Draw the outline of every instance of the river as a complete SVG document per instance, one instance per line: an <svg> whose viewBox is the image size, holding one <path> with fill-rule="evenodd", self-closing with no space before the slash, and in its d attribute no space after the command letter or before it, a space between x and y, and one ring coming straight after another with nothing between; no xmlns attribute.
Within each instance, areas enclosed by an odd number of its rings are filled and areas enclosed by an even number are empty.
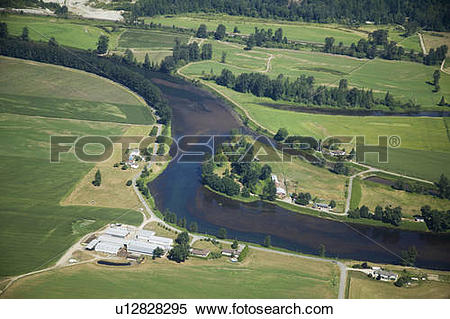
<svg viewBox="0 0 450 319"><path fill-rule="evenodd" d="M179 218L186 217L188 223L194 221L198 223L200 233L216 234L220 227L226 227L229 238L258 243L262 243L266 235L271 235L272 245L309 254L317 254L319 245L325 245L327 256L383 263L399 263L401 251L413 245L418 249L416 266L437 269L450 270L450 234L436 234L406 231L395 229L343 223L292 212L269 203L259 201L251 203L243 203L226 198L204 188L200 182L201 164L183 163L172 161L164 172L149 185L158 207L162 211L168 209L176 213ZM227 105L212 94L183 81L160 74L154 74L152 80L163 92L173 110L172 134L176 138L189 134L220 134L229 133L232 128L243 128Z"/></svg>

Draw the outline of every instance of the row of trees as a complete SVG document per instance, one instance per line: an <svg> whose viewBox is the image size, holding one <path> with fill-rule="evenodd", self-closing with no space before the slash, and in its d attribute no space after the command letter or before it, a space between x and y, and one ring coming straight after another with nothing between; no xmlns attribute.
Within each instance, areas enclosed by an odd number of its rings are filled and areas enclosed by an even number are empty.
<svg viewBox="0 0 450 319"><path fill-rule="evenodd" d="M162 214L164 218L164 221L178 226L179 227L184 228L190 231L191 232L197 232L198 230L198 223L196 222L192 222L188 223L185 217L180 218L175 214L177 213L172 212L169 210L165 210Z"/></svg>
<svg viewBox="0 0 450 319"><path fill-rule="evenodd" d="M428 29L443 31L450 29L450 20L448 16L450 6L447 0L417 0L413 1L405 0L307 0L301 1L279 0L158 0L138 0L132 8L133 16L150 16L191 12L214 12L255 17L284 19L288 20L326 23L335 22L348 23L353 25L370 21L379 24L393 23L398 24L405 24L406 20Z"/></svg>
<svg viewBox="0 0 450 319"><path fill-rule="evenodd" d="M427 226L430 231L435 232L444 232L450 229L450 210L444 211L440 211L436 209L432 209L427 205L421 208L421 213Z"/></svg>
<svg viewBox="0 0 450 319"><path fill-rule="evenodd" d="M445 44L435 49L430 49L429 53L424 56L422 52L416 53L412 50L406 52L404 48L400 46L394 41L388 41L388 30L377 30L369 34L369 40L364 39L360 39L357 44L353 43L348 47L341 42L336 46L334 37L326 37L325 40L323 51L329 53L352 56L353 57L375 59L373 58L378 57L389 60L408 60L418 62L422 62L427 65L436 65L440 64L447 54L448 48ZM382 50L376 47L382 45Z"/></svg>
<svg viewBox="0 0 450 319"><path fill-rule="evenodd" d="M402 209L400 206L393 208L390 206L386 206L384 210L380 205L376 206L374 213L370 212L367 206L363 205L362 207L351 210L348 213L348 217L355 219L364 218L382 221L383 223L387 223L391 224L395 226L399 226L401 222L402 216Z"/></svg>
<svg viewBox="0 0 450 319"><path fill-rule="evenodd" d="M384 105L392 109L399 107L411 109L420 107L411 101L403 104L395 99L388 91L383 99L375 98L372 90L367 90L355 88L349 88L347 79L341 79L338 87L314 86L315 80L313 76L302 75L294 81L280 73L275 79L271 79L268 75L259 73L242 73L236 77L229 69L223 69L220 75L208 75L204 77L207 79L213 79L217 84L231 88L236 91L244 93L251 93L256 96L261 97L269 97L275 100L281 99L305 104L322 105L370 109L377 105Z"/></svg>
<svg viewBox="0 0 450 319"><path fill-rule="evenodd" d="M49 43L39 42L34 42L27 39L9 37L6 33L6 37L0 39L0 54L2 55L59 65L82 70L102 76L124 85L144 98L148 104L155 108L161 123L166 124L171 120L171 110L162 95L160 91L151 81L128 65L123 61L122 57L116 55L108 56L98 56L96 53L84 50L62 47L52 38Z"/></svg>

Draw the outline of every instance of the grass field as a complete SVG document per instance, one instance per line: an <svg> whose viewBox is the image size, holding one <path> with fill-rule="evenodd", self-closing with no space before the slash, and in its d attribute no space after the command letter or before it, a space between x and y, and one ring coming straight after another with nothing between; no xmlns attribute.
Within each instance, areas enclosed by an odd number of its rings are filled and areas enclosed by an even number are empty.
<svg viewBox="0 0 450 319"><path fill-rule="evenodd" d="M77 119L139 124L154 124L154 118L150 110L139 96L130 93L126 88L108 80L85 72L34 62L0 57L0 73L9 75L0 79L0 112L7 113Z"/></svg>
<svg viewBox="0 0 450 319"><path fill-rule="evenodd" d="M188 15L162 16L145 18L146 23L152 22L157 24L161 23L161 25L182 27L197 30L200 24L206 24L208 31L215 31L219 23L223 24L227 27L227 32L232 32L235 26L237 26L241 34L247 34L253 33L255 27L266 30L271 27L273 31L281 27L289 40L293 40L320 43L324 42L325 37L330 36L334 36L338 44L341 40L344 44L349 45L353 42L357 42L361 38L368 37L365 33L347 29L345 27L333 24L322 25L320 24L292 22L286 21L276 21L268 19L264 19L224 15L200 14L192 14Z"/></svg>
<svg viewBox="0 0 450 319"><path fill-rule="evenodd" d="M332 173L326 169L320 168L299 159L295 159L291 162L281 163L270 163L274 173L277 175L280 181L286 179L287 183L287 192L290 193L309 192L313 198L317 197L318 199L328 203L332 200L335 200L337 205L336 211L343 211L345 199L344 195L345 189L345 182L347 178L345 176Z"/></svg>
<svg viewBox="0 0 450 319"><path fill-rule="evenodd" d="M177 34L155 30L127 30L120 35L119 42L119 47L124 48L135 48L168 49L172 49L174 45L176 39L179 39L183 43L187 43L189 36L181 34Z"/></svg>
<svg viewBox="0 0 450 319"><path fill-rule="evenodd" d="M397 99L404 102L412 100L426 109L436 109L442 95L450 101L450 75L442 74L440 82L441 88L440 93L433 93L433 86L426 82L431 81L433 72L436 70L437 66L427 66L423 64L403 61L391 61L380 59L369 60L363 59L357 59L345 56L331 55L318 52L313 52L273 49L262 49L258 48L250 51L244 51L243 46L235 45L228 45L212 41L214 53L213 60L193 64L183 70L186 75L199 76L203 73L210 73L211 68L218 75L225 67L236 73L262 71L266 69L266 63L269 55L273 55L268 75L274 78L281 73L294 79L301 75L314 76L316 85L322 84L336 86L341 78L348 79L349 85L361 88L372 89L375 95L381 98L389 91ZM223 51L227 53L226 63L220 63ZM291 104L285 102L281 104Z"/></svg>
<svg viewBox="0 0 450 319"><path fill-rule="evenodd" d="M0 167L1 177L0 244L2 252L0 259L0 274L4 276L18 274L49 266L72 244L84 234L92 231L113 220L136 224L143 218L138 212L127 209L112 209L89 207L60 207L59 202L92 167L92 165L75 161L72 155L63 156L61 164L50 164L49 159L49 134L68 134L81 135L90 134L94 135L121 134L123 129L116 124L90 125L83 121L39 118L10 114L1 114ZM86 220L93 221L92 223L80 223Z"/></svg>
<svg viewBox="0 0 450 319"><path fill-rule="evenodd" d="M435 48L444 45L448 45L446 46L450 47L450 32L436 32L432 31L434 32L425 32L424 31L423 36L425 47L427 51L427 53L430 48Z"/></svg>
<svg viewBox="0 0 450 319"><path fill-rule="evenodd" d="M350 209L354 209L360 206L361 202L362 191L361 186L361 182L359 178L354 178L352 182L352 191L350 203Z"/></svg>
<svg viewBox="0 0 450 319"><path fill-rule="evenodd" d="M420 282L415 286L401 288L394 286L392 282L385 282L379 281L369 278L364 274L356 271L349 271L349 277L348 298L353 299L427 299L450 298L450 282L440 282L428 280L424 282Z"/></svg>
<svg viewBox="0 0 450 319"><path fill-rule="evenodd" d="M9 15L0 17L0 21L7 23L9 33L16 36L22 34L23 27L27 26L29 30L29 35L32 40L37 40L46 42L53 36L59 44L84 49L96 49L98 38L102 34L110 36L110 45L113 46L120 32L107 33L103 30L95 26L94 23L87 20L79 20L52 18L25 15Z"/></svg>
<svg viewBox="0 0 450 319"><path fill-rule="evenodd" d="M360 194L360 198L359 206L366 205L372 212L378 204L382 207L390 205L393 207L400 206L402 207L402 213L404 217L411 217L416 214L421 215L420 208L426 204L435 209L446 210L450 207L450 201L427 195L416 194L398 190L394 190L390 186L364 180L360 181L362 192L362 197ZM355 184L355 179L353 183Z"/></svg>
<svg viewBox="0 0 450 319"><path fill-rule="evenodd" d="M91 264L71 267L26 278L12 285L2 297L9 298L122 298L125 291L128 298L274 298L336 298L339 272L335 266L328 263L305 261L299 258L279 255L266 252L252 251L243 263L230 263L226 257L216 260L204 260L195 257L180 265L163 259L153 261L147 260L145 264L135 267L125 268L100 266Z"/></svg>
<svg viewBox="0 0 450 319"><path fill-rule="evenodd" d="M140 169L134 169L130 168L122 171L121 167L114 167L114 164L122 162L122 151L120 147L115 147L112 156L107 160L97 164L91 169L89 173L85 175L74 190L60 203L65 206L70 205L77 205L131 209L135 210L144 209L135 193L134 189L130 186L126 186L126 182L131 179L144 167L144 162L140 162ZM122 136L147 136L152 126L135 126L128 126L123 132ZM103 183L100 187L94 187L91 182L93 181L97 170L101 171ZM137 145L131 144L129 148L137 148Z"/></svg>
<svg viewBox="0 0 450 319"><path fill-rule="evenodd" d="M82 236L112 221L119 221L131 224L139 224L143 218L141 214L130 208L122 209L79 206L60 206L60 201L74 189L79 181L93 168L93 164L81 162L74 157L73 152L62 154L60 163L54 164L49 161L49 135L122 135L130 126L118 123L94 122L75 119L83 112L72 114L71 119L64 119L67 110L61 109L55 110L55 118L39 117L13 113L15 107L10 107L7 113L0 113L0 158L1 185L0 234L0 248L2 252L0 259L0 276L10 276L46 267L57 261L67 248ZM6 87L10 88L8 99L21 93L17 87L23 86L23 92L42 97L48 94L50 100L70 97L67 101L77 98L83 99L93 104L97 102L108 104L113 101L103 101L102 93L106 98L132 102L135 107L146 108L136 97L122 88L100 78L96 78L80 72L74 72L37 63L32 65L15 59L13 65L7 65L7 76L3 77L0 96L4 104ZM109 111L96 106L90 114L101 119ZM102 150L97 146L87 147L87 152L97 152ZM0 65L3 71L8 60L2 58ZM46 72L54 81L44 81ZM25 69L31 71L26 77L22 76ZM127 120L127 115L122 112L121 117ZM95 88L102 92L95 96ZM40 91L38 83L43 83ZM74 90L67 90L70 85ZM35 112L42 116L47 114Z"/></svg>

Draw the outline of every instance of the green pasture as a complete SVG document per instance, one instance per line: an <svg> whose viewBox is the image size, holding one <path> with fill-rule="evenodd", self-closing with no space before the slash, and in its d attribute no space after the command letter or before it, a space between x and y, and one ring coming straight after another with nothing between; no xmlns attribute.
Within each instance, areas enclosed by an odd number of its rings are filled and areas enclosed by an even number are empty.
<svg viewBox="0 0 450 319"><path fill-rule="evenodd" d="M401 148L390 148L388 154L388 163L380 163L376 154L366 154L366 163L372 166L402 174L437 182L441 174L448 176L450 176L450 152L437 151L431 150L420 150ZM448 146L448 140L442 139L441 143Z"/></svg>
<svg viewBox="0 0 450 319"><path fill-rule="evenodd" d="M260 98L247 94L240 93L233 90L212 84L246 109L254 120L270 130L275 131L282 127L286 127L291 135L305 135L320 138L339 135L364 135L367 143L377 143L379 135L396 135L401 137L401 147L411 149L450 152L450 145L448 141L445 123L443 118L392 116L353 116L314 114L281 110L263 105L273 103L270 98Z"/></svg>
<svg viewBox="0 0 450 319"><path fill-rule="evenodd" d="M167 261L165 258L154 261L148 260L142 265L131 267L108 267L91 264L76 266L32 276L19 281L12 285L2 297L7 298L122 298L126 296L130 298L274 298L336 298L339 275L337 268L329 263L317 262L265 252L251 251L243 263L232 263L225 257L214 260L205 260L198 258L193 258L182 264Z"/></svg>
<svg viewBox="0 0 450 319"><path fill-rule="evenodd" d="M208 31L215 31L219 24L223 24L227 27L227 32L233 32L234 27L237 26L241 34L249 34L254 32L255 27L266 30L270 28L274 31L281 27L285 35L291 40L319 43L323 43L325 38L330 36L335 37L337 44L341 41L348 46L353 42L357 42L361 38L366 37L366 33L350 30L345 27L333 24L322 25L324 24L303 23L284 21L276 21L268 19L223 15L202 14L193 14L189 15L180 15L149 17L144 19L147 24L151 22L168 26L182 27L197 30L200 24L206 24Z"/></svg>
<svg viewBox="0 0 450 319"><path fill-rule="evenodd" d="M360 206L360 204L362 193L361 186L361 182L359 178L354 178L352 182L352 191L350 203L350 209L355 209Z"/></svg>
<svg viewBox="0 0 450 319"><path fill-rule="evenodd" d="M111 221L119 220L126 223L137 224L143 219L137 211L76 206L60 207L59 203L75 186L78 181L92 168L94 164L83 163L76 160L72 154L66 154L61 157L61 164L50 163L49 135L53 134L76 135L99 135L120 134L124 131L118 124L92 125L82 121L38 118L5 113L0 115L1 126L0 153L1 190L0 229L0 245L2 252L0 259L0 272L2 276L14 275L46 267L57 261L65 250L83 235L96 229ZM73 230L72 226L85 219L96 220L91 224Z"/></svg>
<svg viewBox="0 0 450 319"><path fill-rule="evenodd" d="M1 58L0 67L6 76L2 77L0 89L0 173L1 179L0 194L0 247L2 251L0 259L0 277L15 275L47 267L52 264L73 244L83 235L113 221L119 221L132 224L139 224L143 218L140 213L127 209L112 209L84 206L60 206L60 201L73 190L77 183L94 167L94 163L84 163L75 158L72 149L67 153L61 154L61 163L50 163L50 135L74 135L78 136L93 135L106 136L123 134L128 126L111 122L120 121L133 123L146 114L141 111L147 108L128 91L117 85L86 73L63 69L41 64ZM97 144L90 144L85 150L90 153L101 153L103 149ZM87 118L98 121L109 121L104 123L78 120ZM113 104L112 98L119 102L127 102L132 104Z"/></svg>
<svg viewBox="0 0 450 319"><path fill-rule="evenodd" d="M166 32L155 30L127 30L121 34L118 42L120 48L148 48L150 49L173 48L176 39L179 39L182 43L186 43L189 39L189 36L183 34L179 34Z"/></svg>
<svg viewBox="0 0 450 319"><path fill-rule="evenodd" d="M86 20L77 20L48 17L44 17L24 15L9 15L0 17L0 21L7 23L9 33L16 36L21 35L24 27L27 26L29 30L29 35L32 40L47 42L52 36L62 45L84 49L95 49L99 35L109 35L111 47L120 33L119 32L108 33L97 27L93 23Z"/></svg>
<svg viewBox="0 0 450 319"><path fill-rule="evenodd" d="M268 75L273 78L281 74L288 76L294 80L301 75L314 76L316 85L338 86L340 79L347 78L350 86L373 90L376 97L383 98L388 91L398 100L405 102L411 101L425 109L443 109L437 105L443 95L450 102L450 75L441 72L440 82L441 90L437 93L433 92L434 86L430 84L436 67L417 63L402 61L391 61L380 59L369 60L312 52L274 49L256 49L247 52L239 46L222 44L215 41L213 45L214 54L212 61L206 61L193 64L184 69L185 74L196 76L213 71L219 75L223 68L227 68L237 75L244 72L266 71L266 65L269 54L273 55ZM221 63L222 52L227 52L226 63Z"/></svg>
<svg viewBox="0 0 450 319"><path fill-rule="evenodd" d="M434 209L447 210L450 206L450 201L429 195L417 194L399 190L395 190L391 187L387 185L384 185L370 181L362 180L361 183L360 189L362 189L362 194L359 206L366 205L372 212L378 204L382 207L389 206L394 207L401 206L403 216L407 217L411 217L415 215L421 215L420 208L425 205L428 205Z"/></svg>
<svg viewBox="0 0 450 319"><path fill-rule="evenodd" d="M79 119L139 124L150 124L154 122L154 118L148 106L134 95L127 89L110 81L88 73L50 65L16 59L0 58L0 72L6 75L0 79L0 112L63 118Z"/></svg>

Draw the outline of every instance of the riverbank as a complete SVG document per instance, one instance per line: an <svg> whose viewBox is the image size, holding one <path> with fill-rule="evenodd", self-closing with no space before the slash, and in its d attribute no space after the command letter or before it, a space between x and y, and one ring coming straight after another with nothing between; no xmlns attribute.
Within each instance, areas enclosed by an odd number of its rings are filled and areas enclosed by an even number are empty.
<svg viewBox="0 0 450 319"><path fill-rule="evenodd" d="M340 222L346 224L356 224L365 225L389 229L396 229L419 232L431 233L423 222L418 222L403 220L399 226L395 226L391 224L384 223L380 221L369 219L353 219L343 215L340 216L338 213L329 213L322 211L315 210L310 208L288 203L281 200L269 201L256 198L244 198L241 196L230 196L215 190L205 184L204 186L208 190L226 198L245 203L252 203L260 201L272 204L296 213L303 214L319 218Z"/></svg>

